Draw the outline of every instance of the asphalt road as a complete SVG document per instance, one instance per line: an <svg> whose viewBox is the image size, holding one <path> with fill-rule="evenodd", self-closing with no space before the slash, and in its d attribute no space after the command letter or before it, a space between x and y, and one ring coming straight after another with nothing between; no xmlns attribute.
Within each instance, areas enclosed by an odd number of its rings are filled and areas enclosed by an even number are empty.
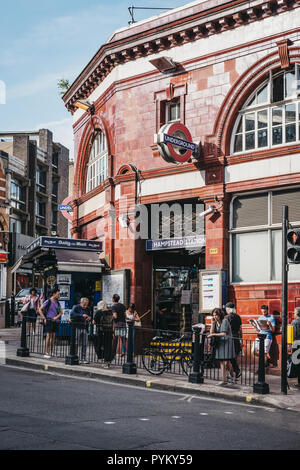
<svg viewBox="0 0 300 470"><path fill-rule="evenodd" d="M244 404L230 403L223 400L202 398L102 382L86 379L77 379L17 369L6 366L0 366L0 450L23 450L144 450L251 450L300 449L300 419L299 413Z"/></svg>

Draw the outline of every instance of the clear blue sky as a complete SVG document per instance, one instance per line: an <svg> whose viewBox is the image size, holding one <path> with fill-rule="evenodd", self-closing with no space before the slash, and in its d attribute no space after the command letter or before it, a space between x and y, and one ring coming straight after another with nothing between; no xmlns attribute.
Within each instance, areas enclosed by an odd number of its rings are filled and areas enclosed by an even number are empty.
<svg viewBox="0 0 300 470"><path fill-rule="evenodd" d="M62 143L72 150L72 138L71 115L67 111L58 92L57 83L60 78L67 78L72 82L100 47L116 29L126 26L130 18L128 7L132 6L176 8L190 2L186 0L47 0L15 0L11 2L5 2L1 9L0 47L0 83L4 82L6 89L6 99L3 105L0 93L0 130L35 130L42 127L50 129L54 134L54 140ZM135 10L135 19L139 20L161 13L154 10Z"/></svg>

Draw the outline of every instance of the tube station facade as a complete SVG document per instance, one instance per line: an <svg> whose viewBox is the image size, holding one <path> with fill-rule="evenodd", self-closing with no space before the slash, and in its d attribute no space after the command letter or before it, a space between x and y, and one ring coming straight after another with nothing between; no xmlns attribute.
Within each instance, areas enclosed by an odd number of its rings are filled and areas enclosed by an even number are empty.
<svg viewBox="0 0 300 470"><path fill-rule="evenodd" d="M166 307L170 329L187 328L196 320L198 313L209 313L214 306L222 306L228 299L234 302L247 330L248 318L258 315L262 304L268 304L271 313L281 313L281 233L282 205L289 205L290 225L300 227L300 2L291 0L208 1L194 2L116 31L85 67L63 97L67 109L72 113L75 145L75 175L72 205L73 209L72 236L76 238L103 241L102 260L110 274L129 272L128 301L134 302L140 314L151 308L153 318L145 317L148 323L155 320L156 306ZM295 264L290 268L288 309L291 314L295 306L300 306L300 266Z"/></svg>

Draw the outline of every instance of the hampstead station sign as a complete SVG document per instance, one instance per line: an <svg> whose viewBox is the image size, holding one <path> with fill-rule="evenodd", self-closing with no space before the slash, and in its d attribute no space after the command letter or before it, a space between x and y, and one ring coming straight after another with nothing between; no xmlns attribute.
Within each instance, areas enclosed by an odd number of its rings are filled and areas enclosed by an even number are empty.
<svg viewBox="0 0 300 470"><path fill-rule="evenodd" d="M198 145L192 142L192 137L187 127L180 123L170 123L161 127L158 133L154 137L154 141L158 146L160 154L165 161L169 163L185 163L193 156L198 160L200 156L200 149Z"/></svg>
<svg viewBox="0 0 300 470"><path fill-rule="evenodd" d="M168 250L177 249L188 249L204 247L206 243L206 239L204 235L198 236L190 236L179 238L151 240L146 240L146 251Z"/></svg>

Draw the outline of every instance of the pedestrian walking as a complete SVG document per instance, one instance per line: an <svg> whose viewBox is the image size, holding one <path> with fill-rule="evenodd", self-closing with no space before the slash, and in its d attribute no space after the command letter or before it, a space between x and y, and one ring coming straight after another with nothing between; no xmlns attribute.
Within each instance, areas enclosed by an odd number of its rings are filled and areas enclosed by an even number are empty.
<svg viewBox="0 0 300 470"><path fill-rule="evenodd" d="M300 308L296 307L294 311L294 319L291 324L293 326L294 334L292 348L292 354L296 356L297 354L297 360L299 360L300 359ZM298 376L297 379L297 383L293 384L293 387L300 389L300 364L298 364L297 367ZM299 351L299 352L295 354L296 351Z"/></svg>
<svg viewBox="0 0 300 470"><path fill-rule="evenodd" d="M128 321L133 323L133 334L132 338L133 344L133 346L132 351L134 356L135 354L135 322L141 322L141 320L136 310L135 306L136 305L132 303L132 305L131 303L126 311L126 319L127 323Z"/></svg>
<svg viewBox="0 0 300 470"><path fill-rule="evenodd" d="M208 334L208 338L215 338L216 343L215 348L215 359L219 361L221 370L222 380L218 385L224 386L228 384L227 371L230 370L230 360L234 358L235 354L234 345L230 323L227 317L225 317L223 312L220 308L215 308L212 312L213 317L209 336Z"/></svg>
<svg viewBox="0 0 300 470"><path fill-rule="evenodd" d="M24 319L26 322L26 327L27 333L29 336L31 328L32 328L32 334L34 335L36 331L36 325L37 315L39 312L40 303L40 299L35 288L32 288L29 295L25 297L24 302L23 300L24 306L22 309L22 313L24 314Z"/></svg>
<svg viewBox="0 0 300 470"><path fill-rule="evenodd" d="M236 379L241 376L241 371L237 359L240 355L241 351L242 333L242 321L240 316L236 312L235 306L232 302L228 302L225 306L225 310L231 327L233 339L234 343L235 357L230 360Z"/></svg>
<svg viewBox="0 0 300 470"><path fill-rule="evenodd" d="M96 335L94 341L94 345L96 354L98 359L104 359L104 367L109 368L111 364L112 358L112 352L113 330L113 317L112 310L108 308L106 302L102 300L97 305L97 310L94 316L93 323L96 327Z"/></svg>
<svg viewBox="0 0 300 470"><path fill-rule="evenodd" d="M114 333L113 344L113 357L117 353L122 356L126 355L122 346L126 344L126 318L125 314L126 312L126 308L123 304L119 302L121 297L117 294L114 294L112 298L113 303L112 307L113 319L114 323L113 324Z"/></svg>
<svg viewBox="0 0 300 470"><path fill-rule="evenodd" d="M59 302L60 292L59 288L55 288L50 291L50 298L43 303L39 310L39 312L44 322L45 327L46 337L45 353L44 358L50 359L53 354L54 347L56 334L59 328L59 320L62 314L62 310Z"/></svg>
<svg viewBox="0 0 300 470"><path fill-rule="evenodd" d="M89 298L83 297L78 305L74 305L71 312L70 317L72 322L74 322L76 330L75 343L78 348L81 347L80 362L84 364L88 364L89 362L86 355L88 342L88 330L89 324L92 319L92 314L91 310L89 306Z"/></svg>

